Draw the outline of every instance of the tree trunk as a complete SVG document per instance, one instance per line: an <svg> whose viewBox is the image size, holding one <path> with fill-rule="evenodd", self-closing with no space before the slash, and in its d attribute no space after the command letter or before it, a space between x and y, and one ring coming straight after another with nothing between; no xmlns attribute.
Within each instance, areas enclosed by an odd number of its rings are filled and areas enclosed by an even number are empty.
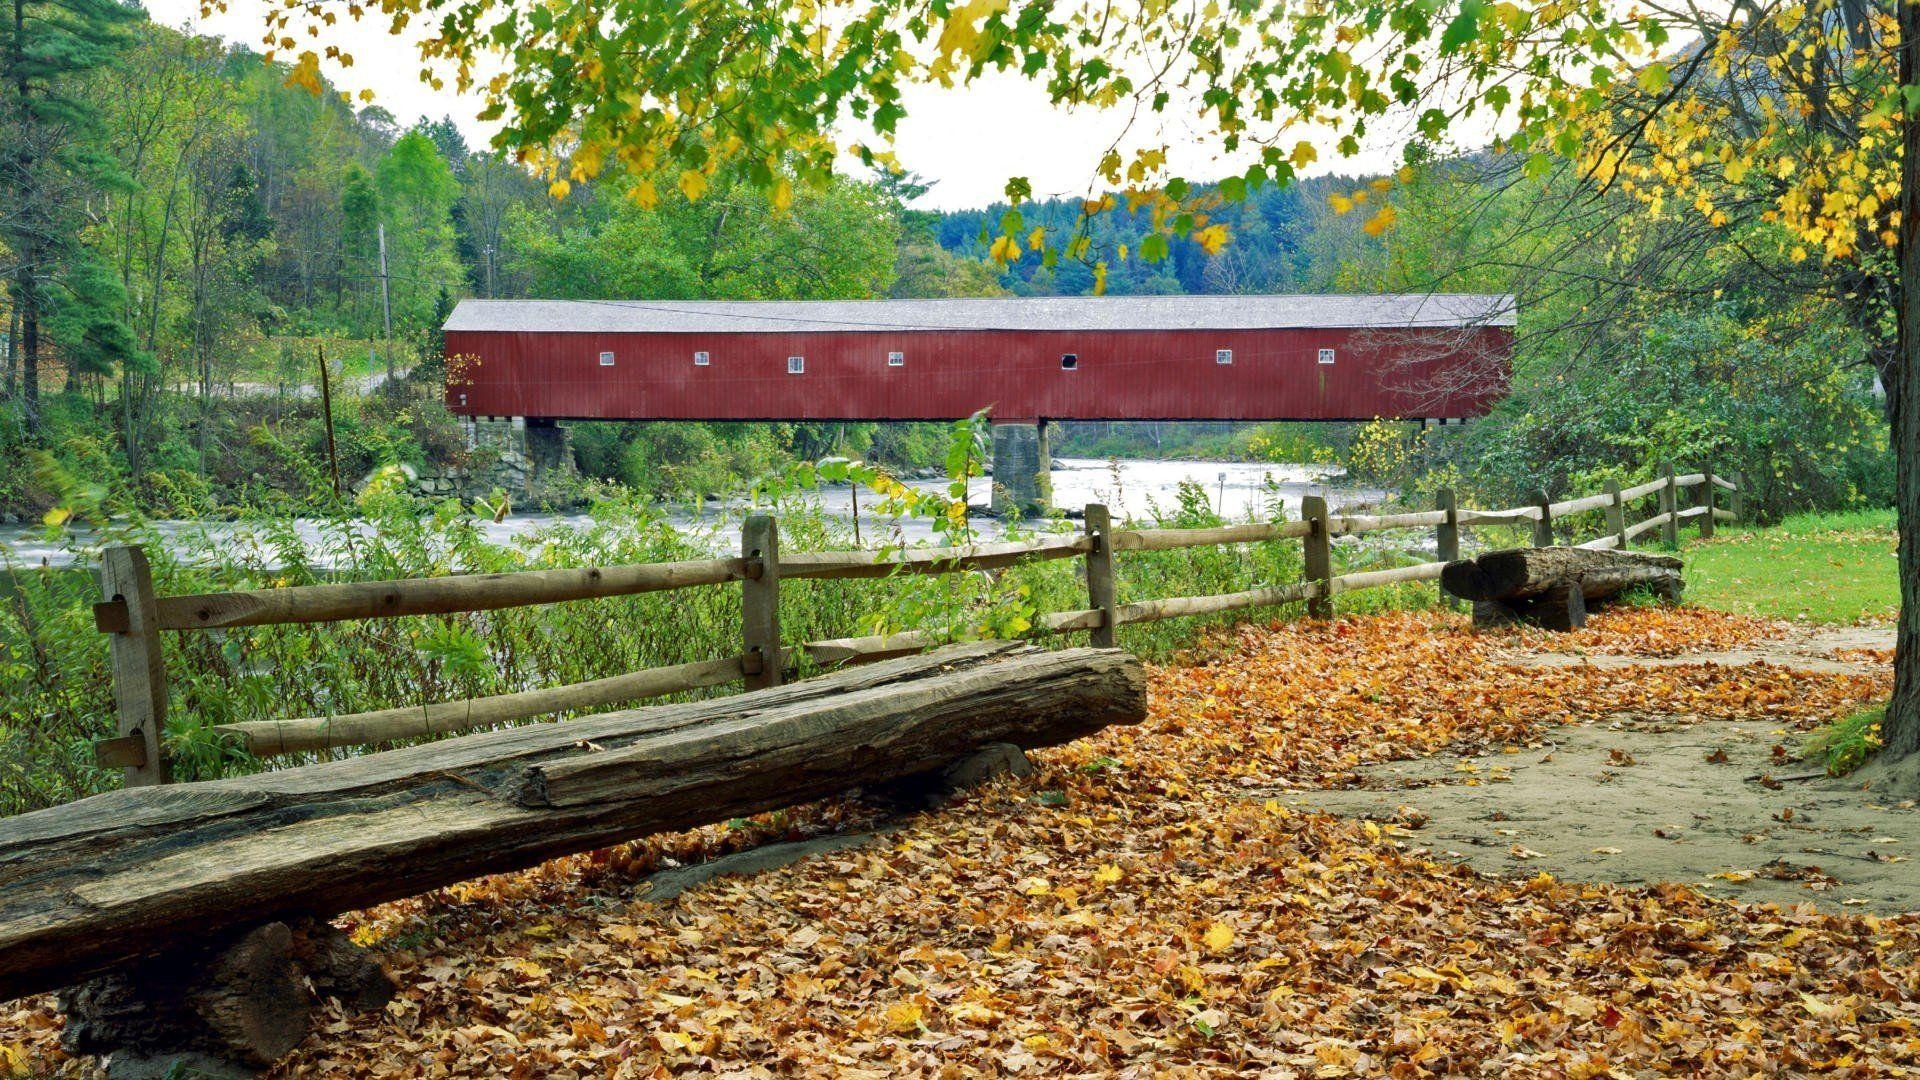
<svg viewBox="0 0 1920 1080"><path fill-rule="evenodd" d="M649 834L718 822L936 770L986 744L1009 743L1025 748L1063 743L1144 716L1146 695L1140 663L1118 650L1046 650L1003 642L952 647L740 696L611 713L564 723L525 726L255 776L114 792L0 821L0 1001L57 987L151 953L171 950L296 914L322 917Z"/></svg>
<svg viewBox="0 0 1920 1080"><path fill-rule="evenodd" d="M1900 283L1897 306L1898 348L1893 378L1886 383L1893 422L1892 442L1896 457L1896 501L1898 532L1898 568L1901 602L1896 635L1895 684L1882 727L1883 755L1888 761L1920 751L1920 551L1916 529L1920 529L1920 112L1911 95L1902 95L1905 105L1903 122L1898 262ZM1920 78L1920 7L1915 0L1902 0L1897 7L1900 39L1899 78L1902 87L1913 87Z"/></svg>
<svg viewBox="0 0 1920 1080"><path fill-rule="evenodd" d="M39 347L40 341L38 311L35 294L38 285L28 275L29 281L23 292L21 326L21 398L27 433L30 438L36 438L41 430L39 372Z"/></svg>

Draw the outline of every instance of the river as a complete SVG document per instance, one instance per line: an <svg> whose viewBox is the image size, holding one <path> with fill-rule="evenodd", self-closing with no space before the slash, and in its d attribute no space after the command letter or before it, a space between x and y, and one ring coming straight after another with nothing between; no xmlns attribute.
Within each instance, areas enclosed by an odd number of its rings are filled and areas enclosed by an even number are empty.
<svg viewBox="0 0 1920 1080"><path fill-rule="evenodd" d="M1314 465L1130 459L1114 460L1058 458L1051 472L1054 505L1076 512L1090 502L1105 502L1117 519L1150 518L1156 509L1169 512L1178 507L1181 484L1196 484L1213 510L1232 520L1270 517L1277 503L1289 518L1298 516L1303 495L1324 495L1335 507L1379 500L1380 492L1342 484L1339 469ZM216 562L241 557L258 543L257 527L249 523L212 520L168 520L154 523L173 551L190 559ZM97 538L84 528L50 539L44 529L31 526L0 526L0 562L18 567L64 567L97 549ZM514 514L482 526L491 541L503 543L553 523L587 524L584 513ZM736 516L739 508L712 501L700 512L685 508L670 510L670 518L690 531L709 530L721 517ZM321 521L300 518L295 524L316 565L328 565ZM844 519L851 517L851 491L842 484L816 493L826 511ZM869 539L882 535L894 522L873 517L864 498L861 505L862 532ZM970 486L970 502L983 507L990 501L990 479L976 479ZM902 528L909 542L926 539L930 532L923 522L913 521ZM1000 532L999 523L983 518L980 531L989 537ZM908 483L923 489L944 488L942 480L915 480Z"/></svg>

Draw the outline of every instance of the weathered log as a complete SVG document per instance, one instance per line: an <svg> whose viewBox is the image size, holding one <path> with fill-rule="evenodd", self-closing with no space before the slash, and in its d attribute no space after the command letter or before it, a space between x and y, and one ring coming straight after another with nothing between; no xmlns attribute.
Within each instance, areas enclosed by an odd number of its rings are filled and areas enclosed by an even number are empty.
<svg viewBox="0 0 1920 1080"><path fill-rule="evenodd" d="M1145 682L1140 664L1123 652L986 643L958 646L734 697L615 712L565 723L519 727L249 777L115 792L0 821L0 1000L52 989L145 956L300 913L322 917L655 832L686 828L830 796L852 787L933 770L982 745L1001 742L1028 748L1062 743L1145 715Z"/></svg>
<svg viewBox="0 0 1920 1080"><path fill-rule="evenodd" d="M60 1005L67 1018L61 1042L70 1053L107 1056L110 1079L183 1075L249 1076L290 1052L309 1032L317 999L334 999L353 1013L379 1010L392 997L393 984L371 955L351 943L343 932L323 921L303 920L291 925L276 921L134 963L61 992Z"/></svg>
<svg viewBox="0 0 1920 1080"><path fill-rule="evenodd" d="M1585 598L1580 588L1569 582L1533 596L1504 601L1476 601L1471 605L1475 627L1488 627L1522 623L1559 631L1577 630L1585 625L1587 613Z"/></svg>
<svg viewBox="0 0 1920 1080"><path fill-rule="evenodd" d="M1580 579L1585 599L1605 598L1625 588L1676 578L1683 565L1676 557L1644 553L1567 547L1503 549L1447 564L1441 574L1442 587L1452 596L1471 601L1510 601L1538 595L1571 580Z"/></svg>

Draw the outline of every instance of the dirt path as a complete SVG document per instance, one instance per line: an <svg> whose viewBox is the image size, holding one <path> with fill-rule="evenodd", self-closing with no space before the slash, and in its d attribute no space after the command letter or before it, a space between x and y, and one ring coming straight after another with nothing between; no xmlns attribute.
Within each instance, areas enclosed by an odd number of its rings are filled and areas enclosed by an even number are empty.
<svg viewBox="0 0 1920 1080"><path fill-rule="evenodd" d="M1669 717L1622 715L1609 720L1555 727L1545 748L1465 756L1452 753L1364 767L1359 788L1287 794L1288 805L1415 826L1411 838L1434 857L1459 860L1491 874L1532 876L1543 871L1567 880L1645 884L1678 881L1728 898L1893 913L1920 910L1920 813L1911 792L1879 793L1854 781L1828 779L1813 766L1791 760L1802 737L1770 721L1687 721ZM1521 668L1668 668L1683 665L1774 665L1798 671L1859 673L1873 670L1893 644L1890 627L1809 629L1734 649L1653 657L1515 648L1500 660Z"/></svg>

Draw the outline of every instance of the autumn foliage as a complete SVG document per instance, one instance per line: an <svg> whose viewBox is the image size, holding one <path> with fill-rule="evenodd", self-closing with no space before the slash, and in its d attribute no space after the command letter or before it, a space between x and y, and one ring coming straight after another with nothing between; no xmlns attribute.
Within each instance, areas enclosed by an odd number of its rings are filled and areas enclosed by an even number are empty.
<svg viewBox="0 0 1920 1080"><path fill-rule="evenodd" d="M1288 811L1278 797L1291 788L1346 785L1360 764L1468 745L1497 753L1543 739L1555 725L1635 711L1689 723L1765 716L1797 730L1843 715L1888 692L1885 674L1808 674L1775 666L1525 667L1502 660L1548 643L1527 633L1473 635L1462 616L1397 614L1232 630L1183 663L1156 669L1151 720L1039 756L1040 772L894 824L870 842L747 878L727 878L656 905L639 874L751 843L882 823L880 809L851 799L556 862L366 912L349 920L357 937L378 947L405 989L377 1023L336 1022L284 1067L288 1075L653 1076L692 1070L741 1075L1532 1075L1902 1075L1920 1067L1920 919L1729 903L1680 886L1637 889L1560 882L1520 867L1504 881L1420 856L1418 834L1390 825ZM1552 647L1645 656L1725 648L1780 633L1767 621L1683 609L1614 612ZM48 1002L22 1002L0 1017L0 1050L63 1070Z"/></svg>

